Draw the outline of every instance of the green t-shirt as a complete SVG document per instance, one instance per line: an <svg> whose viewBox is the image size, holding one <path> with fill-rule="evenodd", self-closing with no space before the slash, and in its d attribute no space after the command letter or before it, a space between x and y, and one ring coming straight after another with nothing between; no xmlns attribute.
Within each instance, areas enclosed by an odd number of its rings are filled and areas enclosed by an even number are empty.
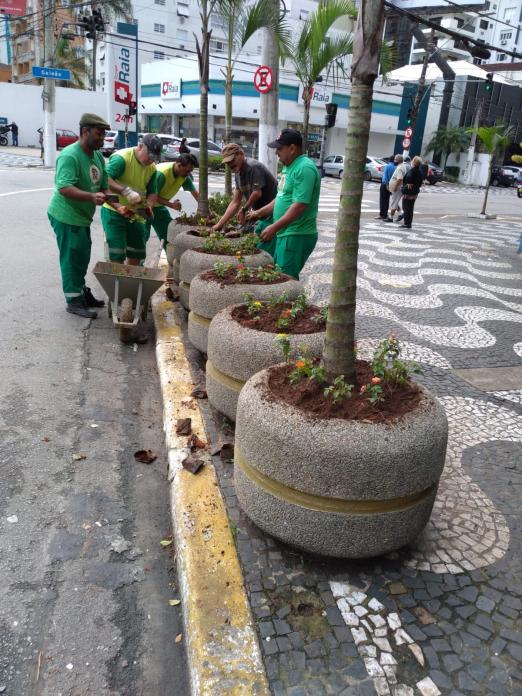
<svg viewBox="0 0 522 696"><path fill-rule="evenodd" d="M278 237L294 235L313 235L317 234L316 220L318 212L321 179L318 169L312 160L304 155L300 155L288 166L283 167L278 186L273 215L275 221L279 220L293 203L305 203L307 206L302 215L295 221L277 233Z"/></svg>
<svg viewBox="0 0 522 696"><path fill-rule="evenodd" d="M59 190L72 185L83 191L96 192L108 189L108 179L103 156L96 150L92 156L87 155L78 141L63 149L57 159L55 177L55 190L48 208L48 214L64 224L86 227L90 226L95 212L96 206L93 202L73 200L62 195Z"/></svg>
<svg viewBox="0 0 522 696"><path fill-rule="evenodd" d="M186 191L194 191L196 190L191 177L175 176L174 169L175 164L165 162L156 166L157 170L158 193L160 197L170 201L181 187ZM157 207L164 205L157 202Z"/></svg>

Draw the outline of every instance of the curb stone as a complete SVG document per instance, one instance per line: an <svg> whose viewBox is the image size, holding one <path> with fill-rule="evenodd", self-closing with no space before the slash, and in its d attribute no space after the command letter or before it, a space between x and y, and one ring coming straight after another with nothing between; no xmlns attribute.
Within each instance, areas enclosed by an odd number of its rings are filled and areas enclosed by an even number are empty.
<svg viewBox="0 0 522 696"><path fill-rule="evenodd" d="M199 455L205 460L205 466L196 476L181 468L181 462L190 453L186 443L188 438L175 434L176 419L190 417L192 421L192 431L201 438L206 438L198 401L189 397L194 387L182 340L181 330L176 322L174 304L166 299L163 287L152 297L152 309L156 333L156 355L162 393L164 426L169 465L168 479L170 486L171 508L181 597L183 601L183 614L188 665L192 696L269 696L270 693L237 553L215 471L208 454Z"/></svg>

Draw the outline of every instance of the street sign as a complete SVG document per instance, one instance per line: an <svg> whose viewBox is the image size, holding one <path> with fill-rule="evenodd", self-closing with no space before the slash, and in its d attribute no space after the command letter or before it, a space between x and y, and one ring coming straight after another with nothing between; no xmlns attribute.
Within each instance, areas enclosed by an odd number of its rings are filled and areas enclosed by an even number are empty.
<svg viewBox="0 0 522 696"><path fill-rule="evenodd" d="M269 92L273 85L273 74L271 68L268 66L260 66L256 71L254 75L254 86L257 91L263 94Z"/></svg>
<svg viewBox="0 0 522 696"><path fill-rule="evenodd" d="M26 0L0 0L0 13L12 16L21 16L25 15L27 11L26 4Z"/></svg>
<svg viewBox="0 0 522 696"><path fill-rule="evenodd" d="M409 148L411 142L410 138L405 137L402 142L402 147L405 149Z"/></svg>
<svg viewBox="0 0 522 696"><path fill-rule="evenodd" d="M411 127L407 127L405 130L405 137L411 139L411 138L413 134L413 130Z"/></svg>
<svg viewBox="0 0 522 696"><path fill-rule="evenodd" d="M71 79L71 72L70 70L51 67L46 67L32 66L32 76L38 78L43 78L60 80L64 80L66 81Z"/></svg>

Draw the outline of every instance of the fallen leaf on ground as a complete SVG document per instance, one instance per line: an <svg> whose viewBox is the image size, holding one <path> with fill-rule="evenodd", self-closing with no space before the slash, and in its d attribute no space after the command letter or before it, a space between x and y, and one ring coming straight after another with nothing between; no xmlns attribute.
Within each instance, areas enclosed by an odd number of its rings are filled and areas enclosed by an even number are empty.
<svg viewBox="0 0 522 696"><path fill-rule="evenodd" d="M191 396L192 396L198 399L206 399L207 397L207 391L202 387L197 387L191 392Z"/></svg>
<svg viewBox="0 0 522 696"><path fill-rule="evenodd" d="M223 461L225 461L233 459L234 455L234 445L231 443L225 443L222 447L220 452L220 456Z"/></svg>
<svg viewBox="0 0 522 696"><path fill-rule="evenodd" d="M181 602L181 600L177 599L170 599L169 601L169 605L172 606L176 606L180 604Z"/></svg>
<svg viewBox="0 0 522 696"><path fill-rule="evenodd" d="M182 638L183 638L183 634L178 634L175 639L175 643L177 643L181 642Z"/></svg>
<svg viewBox="0 0 522 696"><path fill-rule="evenodd" d="M43 440L42 441L46 442L50 442L50 438L46 437L45 437L41 439Z"/></svg>
<svg viewBox="0 0 522 696"><path fill-rule="evenodd" d="M75 453L77 454L73 454L72 457L73 461L85 460L87 457L87 455L80 453Z"/></svg>
<svg viewBox="0 0 522 696"><path fill-rule="evenodd" d="M233 443L229 442L224 442L220 440L211 448L210 452L212 456L219 454L224 450L226 456L221 458L232 458L233 452ZM232 452L232 455L229 453Z"/></svg>
<svg viewBox="0 0 522 696"><path fill-rule="evenodd" d="M182 466L188 471L193 474L196 474L199 470L204 464L203 460L195 458L191 456L187 456L182 462Z"/></svg>
<svg viewBox="0 0 522 696"><path fill-rule="evenodd" d="M177 419L176 424L176 433L179 435L190 435L192 430L191 423L191 418L183 418L181 419Z"/></svg>
<svg viewBox="0 0 522 696"><path fill-rule="evenodd" d="M193 410L195 410L196 406L194 401L192 397L188 396L190 397L185 397L181 399L181 404Z"/></svg>
<svg viewBox="0 0 522 696"><path fill-rule="evenodd" d="M187 445L193 453L197 449L206 449L206 442L202 440L196 435L192 434L187 441Z"/></svg>
<svg viewBox="0 0 522 696"><path fill-rule="evenodd" d="M171 539L164 539L160 541L160 545L164 547L170 546L173 542L173 540Z"/></svg>
<svg viewBox="0 0 522 696"><path fill-rule="evenodd" d="M134 453L134 457L136 461L146 464L150 464L156 460L157 456L150 450L139 450Z"/></svg>

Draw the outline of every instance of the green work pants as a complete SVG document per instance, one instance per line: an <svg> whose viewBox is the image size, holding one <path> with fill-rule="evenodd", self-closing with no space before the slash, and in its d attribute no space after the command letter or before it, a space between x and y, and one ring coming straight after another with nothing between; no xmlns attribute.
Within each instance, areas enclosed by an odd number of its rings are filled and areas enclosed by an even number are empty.
<svg viewBox="0 0 522 696"><path fill-rule="evenodd" d="M291 235L280 237L276 234L276 244L274 258L274 263L280 267L283 272L299 280L299 274L316 245L318 237L317 235Z"/></svg>
<svg viewBox="0 0 522 696"><path fill-rule="evenodd" d="M109 255L110 261L121 263L127 258L140 260L145 259L146 255L145 246L145 224L137 219L129 220L115 211L102 207L101 210L101 219L109 249Z"/></svg>
<svg viewBox="0 0 522 696"><path fill-rule="evenodd" d="M150 239L151 227L155 230L158 237L162 243L163 248L166 248L167 238L168 226L173 219L171 216L167 207L163 206L153 208L153 219L147 219L145 225L145 243Z"/></svg>
<svg viewBox="0 0 522 696"><path fill-rule="evenodd" d="M266 242L262 242L262 241L257 244L257 248L261 249L269 253L272 258L274 258L276 243L276 234L270 241ZM264 229L273 223L273 218L271 214L269 217L258 221L254 229L255 233L260 236Z"/></svg>
<svg viewBox="0 0 522 696"><path fill-rule="evenodd" d="M85 278L90 260L91 250L91 240L90 227L75 226L63 223L48 214L49 220L55 234L59 251L59 259L62 282L62 288L67 303L82 294L85 286Z"/></svg>

